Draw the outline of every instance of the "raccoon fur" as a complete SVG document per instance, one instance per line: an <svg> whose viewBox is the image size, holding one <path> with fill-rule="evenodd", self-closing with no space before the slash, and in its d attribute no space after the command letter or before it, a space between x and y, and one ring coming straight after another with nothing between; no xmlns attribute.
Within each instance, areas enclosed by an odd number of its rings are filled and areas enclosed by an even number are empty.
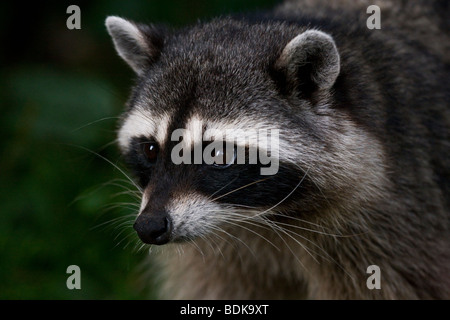
<svg viewBox="0 0 450 320"><path fill-rule="evenodd" d="M136 73L137 77L118 131L119 146L142 189L142 202L134 226L142 242L161 248L156 256L163 280L160 297L177 299L450 299L450 163L449 54L448 1L374 1L381 8L381 30L366 28L368 1L286 1L270 12L246 15L221 17L176 30L157 25L145 25L114 16L107 18L106 25L118 53ZM172 151L181 140L187 150L204 144L202 133L209 128L224 132L279 129L277 150L278 172L269 176L261 176L261 162L236 164L233 157L230 163L174 164ZM380 268L379 288L370 288L368 268L374 264ZM200 134L195 138L173 139L173 132L181 127ZM241 142L247 157L251 148L263 148L259 138Z"/></svg>

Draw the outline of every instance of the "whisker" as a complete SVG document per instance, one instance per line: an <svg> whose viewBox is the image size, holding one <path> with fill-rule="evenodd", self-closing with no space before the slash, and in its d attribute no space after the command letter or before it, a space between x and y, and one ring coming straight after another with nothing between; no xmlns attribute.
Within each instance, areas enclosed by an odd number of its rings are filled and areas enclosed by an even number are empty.
<svg viewBox="0 0 450 320"><path fill-rule="evenodd" d="M271 226L273 231L276 233L283 242L294 257L305 270L308 271L308 270L305 266L301 261L300 259L294 252L285 239L276 231L274 226ZM302 247L303 247L303 245L299 243ZM308 252L307 249L303 248ZM269 225L271 225L270 222Z"/></svg>
<svg viewBox="0 0 450 320"><path fill-rule="evenodd" d="M137 185L130 176L125 173L123 169L122 169L117 165L110 160L103 156L89 149L82 146L72 145L71 146L79 148L97 156L111 165L117 170L131 182L136 188L138 190L142 193L143 191L140 186Z"/></svg>
<svg viewBox="0 0 450 320"><path fill-rule="evenodd" d="M275 228L290 238L302 247L316 262L320 264L319 262L313 254L308 250L307 246L294 237L291 233L292 233L295 235L300 237L301 239L309 241L308 239L292 231L279 226L277 224L275 221L271 221L273 224Z"/></svg>
<svg viewBox="0 0 450 320"><path fill-rule="evenodd" d="M310 243L314 246L316 247L326 255L326 257L313 251L315 254L324 259L330 262L334 263L342 270L353 280L354 280L353 276L340 264L328 253L316 243L301 235L291 230L286 229L282 228L284 231L290 233L295 236L297 236ZM311 255L316 262L318 262L315 258ZM291 238L295 241L295 240L292 235ZM285 233L285 234L289 236L287 233Z"/></svg>
<svg viewBox="0 0 450 320"><path fill-rule="evenodd" d="M280 251L280 248L279 248L271 241L262 235L255 231L242 225L231 220L225 220L227 223L232 225L240 227L254 234L268 242L271 245L278 251Z"/></svg>
<svg viewBox="0 0 450 320"><path fill-rule="evenodd" d="M190 239L192 240L187 242L194 247L196 249L197 249L200 254L201 254L201 255L204 263L206 260L205 255L203 251L200 247L196 242L196 241L193 240L195 239ZM176 246L179 247L181 246Z"/></svg>
<svg viewBox="0 0 450 320"><path fill-rule="evenodd" d="M277 212L273 212L272 211L271 216L283 217L281 218L291 219L295 221L298 221L302 223L310 224L310 225L318 227L323 230L326 229L330 229L326 227L316 223L311 222L301 218Z"/></svg>
<svg viewBox="0 0 450 320"><path fill-rule="evenodd" d="M75 129L72 130L72 134L73 133L91 125L96 123L101 122L107 120L117 119L121 118L116 116L114 117L106 117L92 121Z"/></svg>
<svg viewBox="0 0 450 320"><path fill-rule="evenodd" d="M255 254L253 250L241 239L233 235L221 228L219 228L221 232L225 233L227 235L231 238L236 240L242 243L250 252L254 257L255 255ZM226 223L230 221L229 220L223 217L220 217L219 220Z"/></svg>
<svg viewBox="0 0 450 320"><path fill-rule="evenodd" d="M220 196L214 199L211 200L214 201L215 201L219 199L235 192L250 186L257 183L267 180L273 177L269 177L267 178L262 179L255 181L254 181L248 184L235 189Z"/></svg>
<svg viewBox="0 0 450 320"><path fill-rule="evenodd" d="M280 201L276 204L270 208L259 213L258 216L262 215L267 212L270 211L271 211L282 203L287 199L294 193L304 180L309 170L309 168L308 168L301 180L299 182L290 193L286 196Z"/></svg>
<svg viewBox="0 0 450 320"><path fill-rule="evenodd" d="M133 191L131 190L127 187L117 182L125 182L125 181L129 183L129 181L125 179L121 179L117 178L118 179L113 179L110 181L102 183L94 187L91 187L89 191L84 192L69 203L68 206L72 206L75 203L79 201L87 198L98 192L102 189L111 186L118 187L123 189L128 190L131 192L136 192L136 196L138 193L138 191Z"/></svg>
<svg viewBox="0 0 450 320"><path fill-rule="evenodd" d="M237 177L233 179L222 187L209 196L208 199L210 199L219 192L235 181L238 177L237 175ZM215 199L211 200L214 201L214 200Z"/></svg>
<svg viewBox="0 0 450 320"><path fill-rule="evenodd" d="M342 237L341 235L328 233L304 227L287 223L279 222L281 221L276 221L277 224L287 226L298 229L315 233L323 235L331 236L336 237ZM286 217L288 216L283 216Z"/></svg>
<svg viewBox="0 0 450 320"><path fill-rule="evenodd" d="M90 230L92 230L100 228L100 227L108 225L108 226L118 221L124 220L128 220L130 217L134 217L135 216L134 214L130 214L130 215L121 216L107 221L101 223L89 229Z"/></svg>

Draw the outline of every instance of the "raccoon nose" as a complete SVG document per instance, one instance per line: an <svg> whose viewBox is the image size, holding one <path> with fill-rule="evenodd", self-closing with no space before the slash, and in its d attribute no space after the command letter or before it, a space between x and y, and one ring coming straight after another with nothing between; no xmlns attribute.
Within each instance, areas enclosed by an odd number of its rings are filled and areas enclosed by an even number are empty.
<svg viewBox="0 0 450 320"><path fill-rule="evenodd" d="M142 214L138 216L133 226L142 242L148 244L152 244L161 245L167 243L170 239L171 234L172 230L172 222L169 216L165 213L159 213L148 215L150 214Z"/></svg>

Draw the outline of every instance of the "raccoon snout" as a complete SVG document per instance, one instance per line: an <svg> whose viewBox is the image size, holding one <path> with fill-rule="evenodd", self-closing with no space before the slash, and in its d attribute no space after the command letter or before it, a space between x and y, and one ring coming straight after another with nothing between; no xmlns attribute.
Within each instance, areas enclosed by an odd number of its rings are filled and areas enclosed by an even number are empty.
<svg viewBox="0 0 450 320"><path fill-rule="evenodd" d="M173 227L172 221L167 213L163 212L159 212L155 214L142 214L138 216L133 226L142 242L147 244L151 244L162 245L167 243L170 239Z"/></svg>

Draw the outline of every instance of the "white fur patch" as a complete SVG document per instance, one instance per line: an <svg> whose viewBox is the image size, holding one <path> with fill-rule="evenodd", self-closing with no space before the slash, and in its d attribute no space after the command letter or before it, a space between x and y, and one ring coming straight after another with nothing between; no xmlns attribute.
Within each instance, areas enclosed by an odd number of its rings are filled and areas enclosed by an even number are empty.
<svg viewBox="0 0 450 320"><path fill-rule="evenodd" d="M271 144L271 135L277 131L281 131L279 127L261 121L257 123L254 119L243 117L238 120L231 121L224 119L211 121L207 120L202 120L198 115L194 115L186 121L185 128L178 128L183 130L183 147L187 150L192 148L195 144L210 140L212 138L222 138L226 141L233 142L238 146L258 147L264 150L270 149L273 154L278 155L280 150L289 148L289 142L279 140L275 143ZM161 145L165 144L167 137L171 138L172 133L167 132L170 124L170 116L166 114L156 116L149 111L143 108L137 107L130 112L119 131L118 136L119 146L126 151L132 138L141 136L152 137ZM178 141L178 137L174 136L174 141ZM268 136L269 141L265 142ZM266 144L270 144L268 149Z"/></svg>
<svg viewBox="0 0 450 320"><path fill-rule="evenodd" d="M161 146L165 143L168 127L170 123L170 117L166 114L156 116L148 110L138 107L132 110L125 120L118 134L118 138L119 146L124 150L128 150L129 144L132 138L144 136L145 137L151 137L157 141Z"/></svg>
<svg viewBox="0 0 450 320"><path fill-rule="evenodd" d="M141 203L138 215L139 216L142 212L146 206L149 200L148 197L145 192L141 194L143 195L142 196Z"/></svg>
<svg viewBox="0 0 450 320"><path fill-rule="evenodd" d="M205 235L211 232L218 223L217 219L220 219L221 214L220 213L224 211L224 207L222 205L213 202L208 198L199 194L191 193L187 193L174 198L167 205L166 209L172 220L175 240L177 238L193 238Z"/></svg>

